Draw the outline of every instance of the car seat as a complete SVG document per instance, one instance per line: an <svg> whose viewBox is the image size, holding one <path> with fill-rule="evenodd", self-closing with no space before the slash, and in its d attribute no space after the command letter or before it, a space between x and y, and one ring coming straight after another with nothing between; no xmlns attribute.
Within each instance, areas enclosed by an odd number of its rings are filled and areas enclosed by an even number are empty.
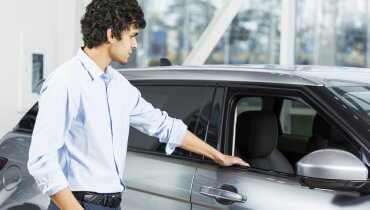
<svg viewBox="0 0 370 210"><path fill-rule="evenodd" d="M278 124L277 119L274 113L269 111L248 111L240 114L237 119L236 128L236 145L242 159L246 160L250 165L251 167L287 173L294 174L294 170L289 162L280 151L276 148L278 139Z"/></svg>

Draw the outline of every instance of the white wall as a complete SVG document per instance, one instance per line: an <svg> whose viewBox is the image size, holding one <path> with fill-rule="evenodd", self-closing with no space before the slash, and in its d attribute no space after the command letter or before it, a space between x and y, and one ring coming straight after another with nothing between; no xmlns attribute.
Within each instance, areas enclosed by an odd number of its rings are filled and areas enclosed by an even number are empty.
<svg viewBox="0 0 370 210"><path fill-rule="evenodd" d="M79 26L80 17L83 13L84 1L68 0L34 0L30 1L20 0L0 0L0 40L1 44L0 57L0 132L0 138L7 132L11 130L31 105L37 101L37 94L31 94L31 86L32 53L40 53L44 54L44 77L51 73L57 66L75 55L77 48L81 46L80 24Z"/></svg>

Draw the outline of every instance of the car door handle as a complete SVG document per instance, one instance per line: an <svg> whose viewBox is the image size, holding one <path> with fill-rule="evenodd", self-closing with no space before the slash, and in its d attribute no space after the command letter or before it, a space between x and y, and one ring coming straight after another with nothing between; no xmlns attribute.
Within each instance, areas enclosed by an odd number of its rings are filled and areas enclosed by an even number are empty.
<svg viewBox="0 0 370 210"><path fill-rule="evenodd" d="M244 203L247 201L247 197L244 195L229 191L217 188L205 186L202 186L200 189L200 194L215 198L216 199L220 199L229 201L233 202L237 202Z"/></svg>

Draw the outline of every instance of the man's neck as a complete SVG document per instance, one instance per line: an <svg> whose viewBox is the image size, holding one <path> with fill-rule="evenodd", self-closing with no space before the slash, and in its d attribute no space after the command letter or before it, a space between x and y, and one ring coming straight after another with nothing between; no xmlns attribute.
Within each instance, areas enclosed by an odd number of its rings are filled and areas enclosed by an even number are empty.
<svg viewBox="0 0 370 210"><path fill-rule="evenodd" d="M84 47L83 50L97 65L103 72L105 72L107 67L112 61L109 56L107 51L102 45L101 47L93 48Z"/></svg>

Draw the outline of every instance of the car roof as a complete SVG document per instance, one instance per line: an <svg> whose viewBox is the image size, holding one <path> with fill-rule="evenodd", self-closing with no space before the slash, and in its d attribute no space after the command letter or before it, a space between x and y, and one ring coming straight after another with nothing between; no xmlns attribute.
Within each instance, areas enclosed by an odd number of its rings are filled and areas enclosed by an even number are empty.
<svg viewBox="0 0 370 210"><path fill-rule="evenodd" d="M118 69L118 71L128 79L133 81L138 80L182 80L205 81L219 81L242 82L259 82L275 84L292 84L312 86L345 86L370 85L370 69L349 67L310 66L292 66L270 65L204 65L200 66L165 66L144 68L126 69Z"/></svg>

